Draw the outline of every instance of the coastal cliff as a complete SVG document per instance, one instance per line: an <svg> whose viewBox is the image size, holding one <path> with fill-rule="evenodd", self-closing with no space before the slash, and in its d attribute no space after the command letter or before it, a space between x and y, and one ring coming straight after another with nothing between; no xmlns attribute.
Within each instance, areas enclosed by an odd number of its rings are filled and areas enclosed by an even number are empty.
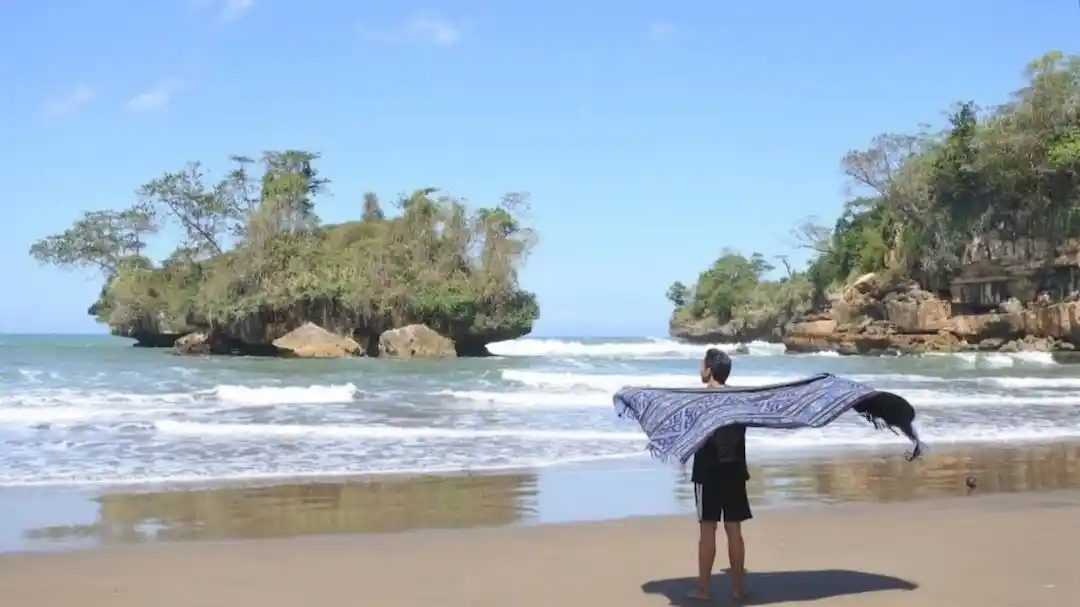
<svg viewBox="0 0 1080 607"><path fill-rule="evenodd" d="M940 298L910 280L889 280L875 274L867 274L843 290L827 309L812 312L787 326L782 340L788 352L799 353L834 351L844 354L919 354L929 352L994 351L1072 351L1077 347L1080 334L1080 304L1074 296L1068 301L1052 302L1045 297L1026 306L1015 298L1006 299L990 311L982 313L964 313L963 303Z"/></svg>
<svg viewBox="0 0 1080 607"><path fill-rule="evenodd" d="M494 206L470 209L460 200L427 188L397 199L397 216L386 215L376 195L369 192L357 207L359 220L322 226L313 203L328 185L315 168L318 155L296 150L265 152L259 161L234 156L234 170L211 184L197 162L147 183L137 190L137 203L126 209L87 212L67 230L36 242L29 251L40 262L65 268L91 268L105 278L100 297L87 311L116 335L130 338L143 347L170 347L181 354L240 354L312 357L368 355L403 357L485 356L487 344L528 335L540 312L534 294L520 289L516 273L536 241L536 234L525 222L529 199L523 194L508 194ZM152 237L167 228L183 235L173 252L160 262L148 258Z"/></svg>
<svg viewBox="0 0 1080 607"><path fill-rule="evenodd" d="M670 329L671 336L693 342L781 341L790 353L834 351L844 354L873 354L1005 350L1074 351L1080 341L1080 58L1054 51L1029 63L1025 72L1029 82L994 112L982 112L972 101L956 104L944 131L878 135L866 150L853 150L843 157L841 167L857 196L846 203L841 215L830 228L810 218L793 230L801 248L811 253L806 268L791 272L779 280L767 278L773 267L757 252L749 257L727 250L690 286L675 282L667 294L675 306Z"/></svg>

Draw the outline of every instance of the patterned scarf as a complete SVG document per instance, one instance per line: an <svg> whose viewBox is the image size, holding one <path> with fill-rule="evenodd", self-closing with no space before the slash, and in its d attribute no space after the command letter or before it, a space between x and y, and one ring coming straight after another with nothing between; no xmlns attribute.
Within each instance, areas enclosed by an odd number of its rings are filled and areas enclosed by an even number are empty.
<svg viewBox="0 0 1080 607"><path fill-rule="evenodd" d="M773 429L818 428L829 424L848 409L854 409L879 429L888 428L902 433L912 441L914 447L906 456L909 461L918 458L925 449L913 425L915 413L909 402L893 393L877 391L865 385L829 374L822 374L793 382L746 388L731 387L696 389L677 389L624 387L613 396L616 414L637 420L649 440L648 449L653 456L663 460L676 460L683 465L718 428L732 424Z"/></svg>

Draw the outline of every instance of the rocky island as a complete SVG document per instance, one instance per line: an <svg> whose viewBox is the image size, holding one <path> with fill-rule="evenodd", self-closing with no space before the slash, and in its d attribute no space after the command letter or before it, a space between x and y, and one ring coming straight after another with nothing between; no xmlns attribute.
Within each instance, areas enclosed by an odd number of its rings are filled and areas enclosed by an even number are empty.
<svg viewBox="0 0 1080 607"><path fill-rule="evenodd" d="M795 272L782 256L787 272L781 279L766 278L776 265L757 252L748 257L727 249L691 286L676 282L666 294L675 306L670 323L671 336L696 343L763 341L783 342L789 352L835 351L844 354L868 354L1006 350L1074 351L1080 341L1080 58L1054 51L1028 64L1025 84L1003 104L986 111L969 102L957 104L944 131L878 135L867 150L850 151L840 163L856 194L831 228L807 219L794 232L801 247L812 252L808 266Z"/></svg>
<svg viewBox="0 0 1080 607"><path fill-rule="evenodd" d="M298 357L379 356L402 357L485 356L487 344L528 335L539 313L535 295L519 288L517 271L537 239L527 222L528 196L508 193L495 206L470 209L462 201L429 188L399 197L393 217L385 213L376 194L368 193L357 205L358 220L331 225L321 224L313 203L329 184L316 170L317 154L298 150L264 152L260 159L232 157L233 170L212 182L199 162L166 174L138 188L135 204L123 210L88 211L67 230L34 243L29 253L40 262L68 269L91 269L103 275L104 287L88 312L118 335L147 347L167 347L184 354L247 354ZM151 258L153 236L165 231L180 234L179 244L159 263Z"/></svg>

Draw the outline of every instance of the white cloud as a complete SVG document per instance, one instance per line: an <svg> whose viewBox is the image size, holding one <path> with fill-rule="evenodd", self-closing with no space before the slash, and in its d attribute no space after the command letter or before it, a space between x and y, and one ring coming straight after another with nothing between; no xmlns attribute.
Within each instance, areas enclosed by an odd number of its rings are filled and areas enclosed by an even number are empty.
<svg viewBox="0 0 1080 607"><path fill-rule="evenodd" d="M95 99L96 93L94 89L85 85L78 85L63 96L49 100L45 105L44 112L47 118L57 118L69 115L74 113Z"/></svg>
<svg viewBox="0 0 1080 607"><path fill-rule="evenodd" d="M248 12L255 5L255 0L223 0L222 6L219 15L220 20L227 23L238 19Z"/></svg>
<svg viewBox="0 0 1080 607"><path fill-rule="evenodd" d="M183 87L183 81L178 79L168 79L160 83L152 89L139 94L129 99L125 106L128 111L135 112L147 112L162 108L168 105L173 95Z"/></svg>
<svg viewBox="0 0 1080 607"><path fill-rule="evenodd" d="M459 42L462 34L458 26L433 14L421 13L409 20L406 25L406 31L410 39L415 42L425 42L440 46L450 46Z"/></svg>
<svg viewBox="0 0 1080 607"><path fill-rule="evenodd" d="M425 11L416 13L402 23L387 29L372 28L364 25L358 26L358 32L366 39L378 42L389 43L400 43L446 47L454 46L461 41L463 34L461 26L432 12Z"/></svg>
<svg viewBox="0 0 1080 607"><path fill-rule="evenodd" d="M256 0L188 0L189 6L195 10L202 10L212 7L220 22L227 23L237 20L243 16L254 7Z"/></svg>
<svg viewBox="0 0 1080 607"><path fill-rule="evenodd" d="M674 25L668 22L658 21L651 24L650 25L647 31L647 38L652 41L661 42L669 39L674 34L676 29Z"/></svg>

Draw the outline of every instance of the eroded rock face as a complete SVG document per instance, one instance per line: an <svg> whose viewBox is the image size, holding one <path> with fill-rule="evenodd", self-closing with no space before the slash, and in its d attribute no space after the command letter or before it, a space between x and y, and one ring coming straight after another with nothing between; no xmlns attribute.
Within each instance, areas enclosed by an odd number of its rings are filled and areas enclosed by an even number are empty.
<svg viewBox="0 0 1080 607"><path fill-rule="evenodd" d="M273 345L281 351L283 355L301 358L337 358L348 357L363 354L360 344L350 338L335 334L313 323L308 322L273 341Z"/></svg>
<svg viewBox="0 0 1080 607"><path fill-rule="evenodd" d="M834 298L829 309L788 325L783 341L788 351L798 353L834 351L844 354L917 354L927 352L984 351L1071 351L1080 340L1080 302L1072 301L1058 303L1038 302L1027 308L1015 298L1002 302L995 313L953 315L952 303L922 289L912 281L888 282L875 275L866 275L847 287Z"/></svg>
<svg viewBox="0 0 1080 607"><path fill-rule="evenodd" d="M381 334L378 341L378 351L380 356L395 358L449 358L458 356L454 342L424 325L409 325L404 327L386 331Z"/></svg>
<svg viewBox="0 0 1080 607"><path fill-rule="evenodd" d="M783 342L787 351L794 353L812 353L836 350L840 343L835 337L839 325L836 321L827 317L821 318L811 318L801 322L793 323L788 326Z"/></svg>
<svg viewBox="0 0 1080 607"><path fill-rule="evenodd" d="M173 354L182 355L229 355L270 357L282 355L280 350L272 345L249 344L230 338L219 330L211 328L201 328L193 331L176 340L172 347Z"/></svg>
<svg viewBox="0 0 1080 607"><path fill-rule="evenodd" d="M221 324L220 329L227 337L244 343L256 345L269 345L308 323L326 330L331 334L342 335L350 334L357 323L357 319L337 309L328 302L301 302L286 309L262 309L243 316L228 323Z"/></svg>
<svg viewBox="0 0 1080 607"><path fill-rule="evenodd" d="M744 343L754 341L779 342L783 334L783 328L789 319L785 313L772 314L763 312L759 314L754 314L740 321L721 323L710 317L698 319L683 319L673 316L669 322L669 334L674 338L691 343L701 344Z"/></svg>
<svg viewBox="0 0 1080 607"><path fill-rule="evenodd" d="M951 303L940 299L924 291L918 290L913 290L906 293L892 293L884 299L885 311L885 320L892 323L900 333L920 334L937 332L947 328L951 314Z"/></svg>
<svg viewBox="0 0 1080 607"><path fill-rule="evenodd" d="M134 319L119 321L110 325L110 331L113 335L135 339L138 347L164 348L172 347L177 340L196 329L192 326L170 322L162 314L141 314ZM90 311L94 312L93 306Z"/></svg>
<svg viewBox="0 0 1080 607"><path fill-rule="evenodd" d="M173 346L174 353L182 355L206 355L222 353L221 345L216 343L214 338L210 331L206 330L199 330L188 334L176 340Z"/></svg>
<svg viewBox="0 0 1080 607"><path fill-rule="evenodd" d="M807 323L792 324L790 332L783 338L787 351L795 353L806 353L832 351L847 355L921 354L919 353L963 350L961 339L947 332L927 333L902 333L897 331L895 326L885 321L872 321L864 325L838 325L836 331L829 333L807 327ZM817 321L817 326L821 327L821 321Z"/></svg>
<svg viewBox="0 0 1080 607"><path fill-rule="evenodd" d="M342 355L341 350L351 351L354 344L366 355L376 356L380 354L379 336L390 323L389 317L364 318L332 301L305 301L280 309L263 308L226 321L191 315L177 322L170 321L161 315L135 314L126 309L107 310L103 301L96 303L87 311L107 324L114 335L135 339L140 347L172 347L177 354L232 354L236 355L325 357ZM512 340L528 335L532 324L502 324L489 317L482 322L460 323L447 326L427 325L433 330L451 341L457 356L490 356L487 345L492 342ZM349 342L323 341L322 345L309 344L295 349L280 348L274 344L308 323ZM177 346L178 340L189 335L193 336Z"/></svg>

